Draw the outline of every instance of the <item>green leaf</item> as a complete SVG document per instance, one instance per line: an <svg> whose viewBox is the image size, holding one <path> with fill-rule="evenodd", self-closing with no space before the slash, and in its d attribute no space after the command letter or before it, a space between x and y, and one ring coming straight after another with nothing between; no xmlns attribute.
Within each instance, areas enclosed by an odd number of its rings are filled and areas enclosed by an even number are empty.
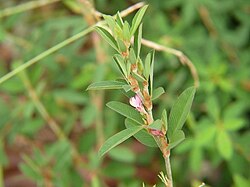
<svg viewBox="0 0 250 187"><path fill-rule="evenodd" d="M149 126L150 128L158 130L161 130L162 126L162 121L160 120L156 120L151 124Z"/></svg>
<svg viewBox="0 0 250 187"><path fill-rule="evenodd" d="M217 97L214 95L210 95L207 99L206 106L208 114L212 119L217 120L220 118L220 108L218 102L219 104Z"/></svg>
<svg viewBox="0 0 250 187"><path fill-rule="evenodd" d="M144 145L148 146L149 147L158 147L153 137L144 129L140 131L134 135L134 136L138 141ZM132 127L139 126L139 124L130 119L126 118L125 123L126 128L130 128Z"/></svg>
<svg viewBox="0 0 250 187"><path fill-rule="evenodd" d="M117 41L119 49L121 52L126 52L127 50L127 48L123 41L118 38L117 37Z"/></svg>
<svg viewBox="0 0 250 187"><path fill-rule="evenodd" d="M237 174L236 173L233 177L235 185L235 187L249 187L250 185L250 180L243 177Z"/></svg>
<svg viewBox="0 0 250 187"><path fill-rule="evenodd" d="M176 131L181 130L188 115L191 107L195 92L195 88L193 87L189 87L191 88L188 88L184 91L182 93L174 104L171 110L169 120L169 128L167 134L169 139L171 140Z"/></svg>
<svg viewBox="0 0 250 187"><path fill-rule="evenodd" d="M164 88L162 87L160 87L158 88L153 91L152 100L154 100L158 98L163 94L165 93Z"/></svg>
<svg viewBox="0 0 250 187"><path fill-rule="evenodd" d="M155 51L154 50L150 53L152 53L151 56L151 60L150 75L150 94L152 97L153 91L153 81L154 67L154 59Z"/></svg>
<svg viewBox="0 0 250 187"><path fill-rule="evenodd" d="M244 119L240 119L241 118L237 119L225 119L224 124L225 129L228 130L232 131L236 131L242 128L242 126L243 128L245 124L245 120Z"/></svg>
<svg viewBox="0 0 250 187"><path fill-rule="evenodd" d="M118 11L116 15L116 21L120 28L123 28L124 23L123 22L122 18L119 11Z"/></svg>
<svg viewBox="0 0 250 187"><path fill-rule="evenodd" d="M113 58L121 72L126 78L127 76L127 72L124 60L120 54L115 54Z"/></svg>
<svg viewBox="0 0 250 187"><path fill-rule="evenodd" d="M130 48L129 55L129 61L132 63L130 64L135 64L137 61L134 49L132 48Z"/></svg>
<svg viewBox="0 0 250 187"><path fill-rule="evenodd" d="M148 6L149 5L146 5L144 6L137 12L132 21L131 32L131 36L133 36L141 22L146 10Z"/></svg>
<svg viewBox="0 0 250 187"><path fill-rule="evenodd" d="M130 119L131 119L140 124L141 124L145 123L143 122L142 117L138 111L136 111L136 109L126 104L120 102L114 101L112 101L108 103L107 102L107 106L113 110Z"/></svg>
<svg viewBox="0 0 250 187"><path fill-rule="evenodd" d="M130 27L128 22L126 20L123 27L123 37L124 41L129 42L130 42L130 36L131 38L130 31Z"/></svg>
<svg viewBox="0 0 250 187"><path fill-rule="evenodd" d="M136 78L137 81L142 82L147 81L143 78L145 77L143 77L137 73L132 72L133 77Z"/></svg>
<svg viewBox="0 0 250 187"><path fill-rule="evenodd" d="M182 130L179 130L175 131L175 132L170 140L170 145L169 143L168 149L171 149L175 147L185 139L185 135L183 131Z"/></svg>
<svg viewBox="0 0 250 187"><path fill-rule="evenodd" d="M114 17L113 17L109 15L102 15L104 19L107 23L110 29L113 31L115 27L116 23Z"/></svg>
<svg viewBox="0 0 250 187"><path fill-rule="evenodd" d="M108 139L102 146L98 152L98 156L101 157L110 150L123 142L138 132L144 128L141 126L137 126L135 127L129 128L121 131Z"/></svg>
<svg viewBox="0 0 250 187"><path fill-rule="evenodd" d="M220 154L224 159L228 160L232 157L233 151L232 143L228 134L224 131L219 131L217 135L217 147Z"/></svg>
<svg viewBox="0 0 250 187"><path fill-rule="evenodd" d="M127 92L131 90L131 86L129 85L123 85L122 88L123 88L125 92Z"/></svg>
<svg viewBox="0 0 250 187"><path fill-rule="evenodd" d="M134 41L134 47L136 54L137 59L140 55L141 44L142 34L142 24L140 24L139 29L135 32Z"/></svg>
<svg viewBox="0 0 250 187"><path fill-rule="evenodd" d="M150 73L151 61L152 54L153 53L149 52L146 57L145 60L145 64L144 68L145 66L143 73L146 79L148 80L149 78Z"/></svg>
<svg viewBox="0 0 250 187"><path fill-rule="evenodd" d="M123 162L130 163L134 162L136 158L135 153L130 149L126 147L118 146L120 147L116 147L111 150L110 150L109 154L112 159Z"/></svg>
<svg viewBox="0 0 250 187"><path fill-rule="evenodd" d="M116 41L110 33L105 29L101 27L97 26L96 29L97 32L109 43L111 47L112 47L117 51L119 52L118 45Z"/></svg>
<svg viewBox="0 0 250 187"><path fill-rule="evenodd" d="M96 82L91 84L91 85L88 86L87 90L98 90L113 89L122 89L124 85L125 87L126 85L126 84L122 82L116 81L99 81L101 82Z"/></svg>
<svg viewBox="0 0 250 187"><path fill-rule="evenodd" d="M161 119L164 126L163 127L166 133L168 129L167 113L165 109L164 109L162 113L162 115Z"/></svg>

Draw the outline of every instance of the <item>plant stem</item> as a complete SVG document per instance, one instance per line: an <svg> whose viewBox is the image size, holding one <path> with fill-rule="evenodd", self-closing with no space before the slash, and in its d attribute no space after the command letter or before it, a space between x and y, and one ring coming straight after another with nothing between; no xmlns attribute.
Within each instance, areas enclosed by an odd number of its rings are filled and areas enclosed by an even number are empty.
<svg viewBox="0 0 250 187"><path fill-rule="evenodd" d="M42 59L53 53L69 44L77 40L86 35L94 30L94 26L92 26L71 37L56 45L41 53L35 57L23 64L18 67L12 71L0 78L0 84L4 82L14 76L18 73L22 71Z"/></svg>
<svg viewBox="0 0 250 187"><path fill-rule="evenodd" d="M172 173L171 170L170 158L170 154L166 157L164 157L166 170L167 174L168 182L168 186L166 187L173 187Z"/></svg>
<svg viewBox="0 0 250 187"><path fill-rule="evenodd" d="M15 14L19 13L32 9L36 8L50 4L60 1L61 0L35 0L37 1L32 1L25 3L23 3L23 4L8 8L4 9L0 11L0 18L1 18Z"/></svg>
<svg viewBox="0 0 250 187"><path fill-rule="evenodd" d="M103 21L99 21L94 25L88 28L69 38L56 45L41 53L35 57L23 64L7 74L0 78L0 84L11 78L20 72L39 61L40 60L55 52L60 49L77 40L93 31L96 25L100 25L104 23ZM121 14L122 17L126 16L135 10L143 6L143 3L138 3L122 11Z"/></svg>
<svg viewBox="0 0 250 187"><path fill-rule="evenodd" d="M195 87L199 87L199 77L196 69L194 65L190 59L182 52L176 49L171 48L167 47L146 39L142 38L142 44L146 46L154 49L158 51L161 51L175 55L180 61L183 65L186 65L189 69L193 77L194 81L194 83Z"/></svg>
<svg viewBox="0 0 250 187"><path fill-rule="evenodd" d="M1 162L0 165L0 187L4 187L4 186L3 177L4 179L3 174L3 166ZM0 147L3 152L4 150L4 148L2 148L3 145L3 141L1 137L0 138Z"/></svg>

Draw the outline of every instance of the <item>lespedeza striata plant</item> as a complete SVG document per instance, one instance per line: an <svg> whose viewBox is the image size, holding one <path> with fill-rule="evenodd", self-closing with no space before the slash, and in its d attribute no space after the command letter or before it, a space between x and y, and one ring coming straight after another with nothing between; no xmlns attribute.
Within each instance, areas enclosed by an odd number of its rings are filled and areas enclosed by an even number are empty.
<svg viewBox="0 0 250 187"><path fill-rule="evenodd" d="M108 107L126 117L125 122L126 129L118 133L111 137L103 144L98 153L100 157L124 141L133 136L140 142L145 145L151 147L157 147L161 150L165 163L167 176L161 173L161 179L167 187L172 187L173 185L170 162L170 151L182 141L184 140L185 136L183 131L181 130L187 117L191 107L195 92L195 88L193 87L187 88L179 97L171 109L168 119L166 110L163 110L162 115L160 119L154 119L152 114L153 106L152 101L164 93L164 89L162 87L154 89L153 85L154 67L154 51L149 52L143 61L140 55L142 34L142 19L148 6L146 5L138 11L132 21L131 26L126 20L124 23L118 11L115 17L107 15L103 15L103 17L106 22L106 26L97 26L96 30L117 52L113 58L121 73L124 81L104 81L93 83L86 90L120 89L122 89L126 93L131 92L135 95L129 99L130 105L116 101L112 101L107 104Z"/></svg>

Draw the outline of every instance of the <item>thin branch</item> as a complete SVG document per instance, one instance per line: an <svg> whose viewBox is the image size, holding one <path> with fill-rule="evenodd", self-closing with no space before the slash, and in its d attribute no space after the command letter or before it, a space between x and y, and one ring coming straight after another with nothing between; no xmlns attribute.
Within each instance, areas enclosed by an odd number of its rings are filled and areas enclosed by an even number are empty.
<svg viewBox="0 0 250 187"><path fill-rule="evenodd" d="M93 31L96 25L100 25L104 23L103 21L99 21L94 25L90 27L67 39L56 45L41 53L35 57L23 64L18 67L12 71L5 75L0 78L0 84L11 78L20 72L39 61L40 60L55 52L64 47L77 40ZM144 4L142 3L138 3L121 12L122 17L126 16L133 11L139 8Z"/></svg>
<svg viewBox="0 0 250 187"><path fill-rule="evenodd" d="M6 17L11 15L23 12L29 10L41 7L47 5L57 2L61 1L59 0L35 0L37 1L32 1L18 5L14 7L7 8L0 11L0 18Z"/></svg>
<svg viewBox="0 0 250 187"><path fill-rule="evenodd" d="M196 88L197 87L199 86L199 77L197 71L195 67L189 58L182 52L178 50L164 46L149 40L143 39L142 40L142 44L146 46L154 49L158 51L164 51L164 52L172 54L178 57L180 61L183 65L187 65L191 73L194 80L194 84Z"/></svg>
<svg viewBox="0 0 250 187"><path fill-rule="evenodd" d="M139 9L145 5L145 2L141 2L137 3L124 10L120 12L121 16L121 17L125 17L133 12L138 9ZM98 17L102 17L103 13L99 12L100 11L95 10L95 15Z"/></svg>
<svg viewBox="0 0 250 187"><path fill-rule="evenodd" d="M35 57L23 64L18 67L12 71L0 78L0 84L4 82L14 76L18 73L29 67L37 62L42 59L48 56L62 48L75 41L88 34L94 30L94 26L92 26L71 37L56 45L41 53Z"/></svg>

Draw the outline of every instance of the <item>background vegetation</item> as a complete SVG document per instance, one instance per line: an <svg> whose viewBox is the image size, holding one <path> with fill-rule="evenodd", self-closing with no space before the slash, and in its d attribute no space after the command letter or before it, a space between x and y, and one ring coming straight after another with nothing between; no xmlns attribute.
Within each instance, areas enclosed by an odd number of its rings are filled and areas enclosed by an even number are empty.
<svg viewBox="0 0 250 187"><path fill-rule="evenodd" d="M104 106L108 100L127 101L126 97L118 91L92 92L85 91L89 84L96 81L117 79L117 69L111 58L114 51L94 32L36 62L12 78L0 83L0 187L5 186L58 186L62 187L77 186L126 186L133 187L142 186L142 181L149 186L156 184L162 185L157 175L163 168L163 161L158 150L141 145L135 139L131 139L112 151L102 160L98 160L96 153L103 141L123 128L121 116ZM250 34L250 4L248 0L148 0L149 7L144 18L143 37L166 46L183 51L192 61L198 72L200 83L192 109L185 127L186 140L172 152L171 159L175 186L199 186L202 181L211 186L218 187L250 187L250 130L250 70ZM1 77L46 50L87 28L96 22L91 4L83 0L43 1L48 5L17 13L12 8L9 12L6 7L13 7L30 1L22 0L0 1L0 73ZM189 69L181 64L176 56L162 52L155 52L155 87L163 86L167 92L154 103L155 115L159 116L163 108L170 108L177 95L194 82ZM96 0L94 6L96 10L106 14L114 14L119 10L123 10L139 1ZM144 47L142 52L147 53L150 48ZM132 15L128 15L125 19L131 21Z"/></svg>

